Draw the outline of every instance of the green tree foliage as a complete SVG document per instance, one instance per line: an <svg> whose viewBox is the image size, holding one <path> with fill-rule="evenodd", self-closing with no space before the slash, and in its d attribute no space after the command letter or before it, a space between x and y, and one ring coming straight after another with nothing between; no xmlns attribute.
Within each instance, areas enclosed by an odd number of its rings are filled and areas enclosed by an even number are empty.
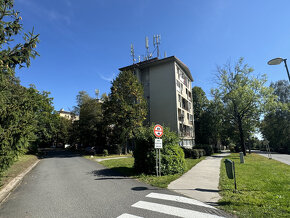
<svg viewBox="0 0 290 218"><path fill-rule="evenodd" d="M23 42L18 43L15 39L19 39L19 35L22 30L21 18L18 11L13 10L14 0L1 0L0 3L0 172L8 167L17 157L28 149L35 150L38 144L48 143L52 138L55 131L55 126L53 122L57 117L53 114L52 100L49 96L49 92L40 92L33 86L27 88L20 85L20 81L15 76L15 69L23 67L30 67L30 58L34 58L38 55L35 49L38 40L38 35L34 35L33 32L28 34L24 33Z"/></svg>
<svg viewBox="0 0 290 218"><path fill-rule="evenodd" d="M146 105L146 101L143 96L143 87L138 81L135 75L130 71L121 71L118 76L112 83L111 92L108 97L105 101L103 105L104 115L105 122L112 131L116 141L111 143L117 144L122 143L125 153L127 153L127 146L128 140L132 139L136 133L139 127L141 127L143 123L146 118L147 110Z"/></svg>
<svg viewBox="0 0 290 218"><path fill-rule="evenodd" d="M275 111L271 111L267 113L262 123L262 131L263 135L269 142L270 147L275 151L286 153L290 153L290 86L288 82L283 80L271 84L271 87L274 88L274 93L278 96L278 100L280 104L277 107Z"/></svg>
<svg viewBox="0 0 290 218"><path fill-rule="evenodd" d="M83 145L84 147L93 146L95 147L98 153L102 153L105 145L104 130L103 120L102 103L97 99L90 97L87 92L81 90L77 96L77 105L74 109L74 113L79 114L79 121L75 121L72 125L70 132L70 143L73 144L77 143Z"/></svg>
<svg viewBox="0 0 290 218"><path fill-rule="evenodd" d="M222 121L223 123L223 105L220 100L218 94L212 93L214 98L212 100L208 100L204 91L199 87L193 87L192 91L193 101L193 109L195 117L194 116L195 128L195 139L197 145L207 144L216 145L221 137L223 126Z"/></svg>
<svg viewBox="0 0 290 218"><path fill-rule="evenodd" d="M274 104L275 96L272 89L264 86L266 79L265 74L261 78L252 76L253 69L243 62L243 58L240 58L233 68L230 63L217 68L218 74L218 88L214 90L215 94L220 97L224 107L226 117L233 129L237 129L238 131L240 148L246 156L245 139L258 127L260 116L267 108Z"/></svg>
<svg viewBox="0 0 290 218"><path fill-rule="evenodd" d="M152 174L156 173L155 164L156 153L154 147L154 141L155 137L153 131L154 125L148 127L142 127L136 136L136 146L133 154L135 159L134 166L135 170L141 173ZM179 173L183 173L185 169L185 164L184 153L182 149L178 144L180 140L175 132L171 132L169 128L164 128L164 133L162 137L163 141L163 147L161 150L161 157L162 155L161 164L161 173L164 175L174 174Z"/></svg>

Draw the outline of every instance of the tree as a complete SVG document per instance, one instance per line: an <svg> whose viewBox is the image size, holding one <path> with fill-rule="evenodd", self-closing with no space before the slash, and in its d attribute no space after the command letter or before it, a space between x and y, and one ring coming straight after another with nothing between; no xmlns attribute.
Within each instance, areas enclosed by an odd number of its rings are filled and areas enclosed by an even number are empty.
<svg viewBox="0 0 290 218"><path fill-rule="evenodd" d="M77 105L74 109L74 113L79 114L79 121L73 123L72 130L71 141L78 142L85 146L96 146L97 152L101 153L104 147L105 142L104 141L103 113L102 108L102 101L98 101L98 99L93 98L89 96L87 92L81 90L77 96ZM78 136L75 135L78 134Z"/></svg>
<svg viewBox="0 0 290 218"><path fill-rule="evenodd" d="M147 110L146 105L146 101L143 96L143 87L138 81L135 75L130 71L121 71L116 79L112 83L111 92L108 97L105 101L103 105L104 114L104 118L107 125L113 127L113 133L120 138L120 142L123 146L126 154L127 152L127 144L128 140L133 138L138 128L142 126L143 122L146 118Z"/></svg>
<svg viewBox="0 0 290 218"><path fill-rule="evenodd" d="M224 105L226 118L229 120L233 128L238 128L240 146L245 156L246 154L245 140L250 133L254 131L254 129L258 127L260 117L267 107L269 107L274 104L275 96L272 89L264 86L267 77L264 74L261 78L252 76L253 69L246 64L243 63L243 58L240 58L233 68L230 63L227 64L222 67L217 67L218 84L218 88L214 90L220 97Z"/></svg>
<svg viewBox="0 0 290 218"><path fill-rule="evenodd" d="M271 83L270 87L274 88L274 92L278 97L279 103L275 110L267 113L262 123L262 134L269 142L270 147L275 151L286 153L290 153L290 94L290 86L288 82L284 80L280 80L275 83Z"/></svg>
<svg viewBox="0 0 290 218"><path fill-rule="evenodd" d="M38 35L34 35L33 32L24 35L23 39L24 43L18 43L14 41L22 31L21 17L19 16L19 12L13 10L13 0L1 0L0 3L0 171L7 168L17 156L26 150L37 137L35 133L37 123L36 114L35 112L39 109L38 105L35 101L34 96L40 96L31 88L28 89L20 85L19 81L15 76L15 69L18 67L29 67L30 63L30 58L34 58L38 55L35 49L36 45L38 42Z"/></svg>

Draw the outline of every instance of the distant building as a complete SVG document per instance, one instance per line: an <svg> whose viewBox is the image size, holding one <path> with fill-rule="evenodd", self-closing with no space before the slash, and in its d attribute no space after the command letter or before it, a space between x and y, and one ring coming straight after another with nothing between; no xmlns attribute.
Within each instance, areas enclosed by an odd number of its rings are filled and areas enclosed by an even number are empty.
<svg viewBox="0 0 290 218"><path fill-rule="evenodd" d="M75 121L79 120L79 116L74 114L74 113L66 111L65 112L63 108L59 111L58 112L60 116L65 118L69 120Z"/></svg>
<svg viewBox="0 0 290 218"><path fill-rule="evenodd" d="M168 127L173 131L176 131L179 135L181 139L181 145L185 147L191 147L195 145L194 122L192 99L192 88L191 83L193 80L191 73L187 66L177 58L173 56L161 59L156 58L141 62L125 67L118 69L124 71L129 70L133 71L144 88L144 95L147 100L148 112L147 121L149 124L154 123L164 125Z"/></svg>

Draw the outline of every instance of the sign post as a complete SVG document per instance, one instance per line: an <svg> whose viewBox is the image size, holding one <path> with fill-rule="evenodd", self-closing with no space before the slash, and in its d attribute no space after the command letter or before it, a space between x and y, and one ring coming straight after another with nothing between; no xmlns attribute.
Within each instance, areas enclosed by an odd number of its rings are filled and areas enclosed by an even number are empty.
<svg viewBox="0 0 290 218"><path fill-rule="evenodd" d="M154 146L156 150L156 172L157 176L161 176L161 154L160 149L162 149L162 139L159 138L163 135L163 127L161 125L157 124L156 126L155 124L154 131L153 129L154 134L157 138L155 140L155 146ZM158 160L159 157L159 162Z"/></svg>

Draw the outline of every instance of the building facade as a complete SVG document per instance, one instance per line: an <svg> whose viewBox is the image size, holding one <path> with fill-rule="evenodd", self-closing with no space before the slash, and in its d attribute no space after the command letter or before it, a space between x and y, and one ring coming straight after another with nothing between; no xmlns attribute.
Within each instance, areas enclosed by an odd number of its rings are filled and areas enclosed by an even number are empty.
<svg viewBox="0 0 290 218"><path fill-rule="evenodd" d="M156 58L134 64L126 67L120 68L121 71L130 70L135 74L143 86L144 90L144 96L147 101L148 110L147 121L150 125L151 123L160 124L169 127L173 131L177 132L181 140L180 144L185 147L191 147L195 145L194 122L192 99L192 89L191 82L193 82L192 76L187 66L174 56L172 56L167 58L161 59Z"/></svg>
<svg viewBox="0 0 290 218"><path fill-rule="evenodd" d="M58 112L60 116L72 121L73 122L79 120L79 116L74 114L74 113L66 111L65 112L63 108L59 111Z"/></svg>

